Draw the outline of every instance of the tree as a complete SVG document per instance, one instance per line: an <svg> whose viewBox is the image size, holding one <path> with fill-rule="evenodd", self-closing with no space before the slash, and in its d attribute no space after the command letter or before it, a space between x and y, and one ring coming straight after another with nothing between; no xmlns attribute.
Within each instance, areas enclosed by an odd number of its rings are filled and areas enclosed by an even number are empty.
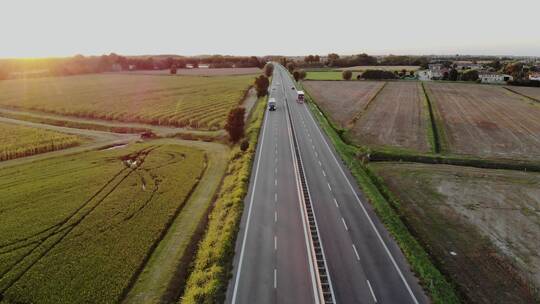
<svg viewBox="0 0 540 304"><path fill-rule="evenodd" d="M461 80L466 81L474 81L478 80L479 77L478 72L477 70L468 70L462 74Z"/></svg>
<svg viewBox="0 0 540 304"><path fill-rule="evenodd" d="M443 74L442 80L448 80L449 76L449 72L447 71L446 70Z"/></svg>
<svg viewBox="0 0 540 304"><path fill-rule="evenodd" d="M304 60L307 64L308 63L314 62L314 57L313 55L309 55L305 57L304 56Z"/></svg>
<svg viewBox="0 0 540 304"><path fill-rule="evenodd" d="M291 73L293 72L295 68L295 64L292 62L288 62L290 63L287 63L286 67L289 72Z"/></svg>
<svg viewBox="0 0 540 304"><path fill-rule="evenodd" d="M299 71L300 75L300 79L303 80L307 77L307 74L305 70L303 69Z"/></svg>
<svg viewBox="0 0 540 304"><path fill-rule="evenodd" d="M177 68L176 64L172 64L170 67L170 74L177 74Z"/></svg>
<svg viewBox="0 0 540 304"><path fill-rule="evenodd" d="M452 68L449 73L449 76L448 77L450 81L457 81L458 79L458 71L454 68Z"/></svg>
<svg viewBox="0 0 540 304"><path fill-rule="evenodd" d="M329 66L333 66L336 61L340 58L338 54L334 53L329 53L331 54L328 54L327 58L328 64Z"/></svg>
<svg viewBox="0 0 540 304"><path fill-rule="evenodd" d="M351 80L352 76L352 71L348 70L345 70L342 72L342 76L344 80Z"/></svg>
<svg viewBox="0 0 540 304"><path fill-rule="evenodd" d="M257 96L259 97L266 96L268 93L268 88L270 83L268 77L267 77L264 75L260 75L259 77L255 78L255 87L257 92Z"/></svg>
<svg viewBox="0 0 540 304"><path fill-rule="evenodd" d="M300 80L300 74L299 70L294 70L293 72L293 76L295 80L296 81Z"/></svg>
<svg viewBox="0 0 540 304"><path fill-rule="evenodd" d="M228 113L227 122L224 129L228 132L230 140L235 143L239 141L244 135L244 126L245 108L239 107L233 109Z"/></svg>
<svg viewBox="0 0 540 304"><path fill-rule="evenodd" d="M488 64L488 66L493 68L495 71L499 71L502 67L501 62L499 60L496 60L492 61L492 62Z"/></svg>
<svg viewBox="0 0 540 304"><path fill-rule="evenodd" d="M263 70L265 76L270 77L272 76L274 69L274 65L271 63L266 63Z"/></svg>
<svg viewBox="0 0 540 304"><path fill-rule="evenodd" d="M390 71L382 70L366 70L366 71L362 73L362 78L365 79L394 79L396 78L396 74Z"/></svg>

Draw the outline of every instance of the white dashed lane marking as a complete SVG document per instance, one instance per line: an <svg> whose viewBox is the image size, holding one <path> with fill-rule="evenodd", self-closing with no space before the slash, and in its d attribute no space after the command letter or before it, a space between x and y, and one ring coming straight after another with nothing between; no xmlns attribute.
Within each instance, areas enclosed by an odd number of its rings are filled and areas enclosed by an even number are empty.
<svg viewBox="0 0 540 304"><path fill-rule="evenodd" d="M360 257L357 250L355 245L353 244L352 246L356 257L358 261L360 261Z"/></svg>
<svg viewBox="0 0 540 304"><path fill-rule="evenodd" d="M343 224L346 231L348 231L348 226L347 226L345 221L344 218L341 218Z"/></svg>
<svg viewBox="0 0 540 304"><path fill-rule="evenodd" d="M366 280L372 296L373 298L375 303L377 303L377 299L372 288L369 280Z"/></svg>

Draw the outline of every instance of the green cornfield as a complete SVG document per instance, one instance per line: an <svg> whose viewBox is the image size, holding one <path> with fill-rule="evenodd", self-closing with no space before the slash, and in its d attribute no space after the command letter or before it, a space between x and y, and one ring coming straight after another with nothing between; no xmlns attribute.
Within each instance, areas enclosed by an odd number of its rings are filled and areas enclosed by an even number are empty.
<svg viewBox="0 0 540 304"><path fill-rule="evenodd" d="M82 142L81 138L75 135L71 135L58 132L23 126L0 123L0 161L23 157L46 152L62 149L78 145Z"/></svg>
<svg viewBox="0 0 540 304"><path fill-rule="evenodd" d="M246 91L253 81L254 76L225 76L207 77L187 76L169 77L157 75L95 74L79 76L8 80L0 82L0 106L25 110L33 110L65 115L99 119L146 123L209 130L223 129L228 112L240 103Z"/></svg>
<svg viewBox="0 0 540 304"><path fill-rule="evenodd" d="M159 144L138 143L119 149L95 151L47 159L29 164L14 166L0 170L0 190L2 194L0 208L0 303L118 303L144 266L150 255L177 214L182 211L182 207L205 170L205 154L199 149L171 144Z"/></svg>

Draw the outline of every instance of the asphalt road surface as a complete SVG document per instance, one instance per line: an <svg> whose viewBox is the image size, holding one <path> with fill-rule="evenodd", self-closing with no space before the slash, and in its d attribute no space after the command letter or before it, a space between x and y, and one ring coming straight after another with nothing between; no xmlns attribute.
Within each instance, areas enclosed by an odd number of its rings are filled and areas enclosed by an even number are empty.
<svg viewBox="0 0 540 304"><path fill-rule="evenodd" d="M297 97L296 88L286 69L276 63L273 79L270 89L271 97L276 99L278 110L266 113L261 132L239 234L237 239L233 273L227 292L226 303L324 303L319 294L320 290L308 227L302 208L301 190L294 164L292 130L294 130L313 207L334 297L336 303L425 303L429 302L398 247L376 216L327 138L317 124L305 104L296 102Z"/></svg>

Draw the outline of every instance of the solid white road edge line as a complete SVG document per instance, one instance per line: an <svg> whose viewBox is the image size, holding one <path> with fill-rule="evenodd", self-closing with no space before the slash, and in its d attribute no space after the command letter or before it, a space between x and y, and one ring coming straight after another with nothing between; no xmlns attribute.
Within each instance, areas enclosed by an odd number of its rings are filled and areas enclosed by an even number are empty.
<svg viewBox="0 0 540 304"><path fill-rule="evenodd" d="M263 154L264 148L263 150L266 128L268 115L265 112L265 118L263 124L263 128L261 138L261 144L258 157L257 156L257 161L254 180L254 184L252 189L246 222L246 227L242 244L238 268L234 285L233 295L232 299L232 303L236 303L236 299L238 288L239 278L240 278L243 260L249 227L251 216L254 199L254 194L256 189L260 164L261 155Z"/></svg>

